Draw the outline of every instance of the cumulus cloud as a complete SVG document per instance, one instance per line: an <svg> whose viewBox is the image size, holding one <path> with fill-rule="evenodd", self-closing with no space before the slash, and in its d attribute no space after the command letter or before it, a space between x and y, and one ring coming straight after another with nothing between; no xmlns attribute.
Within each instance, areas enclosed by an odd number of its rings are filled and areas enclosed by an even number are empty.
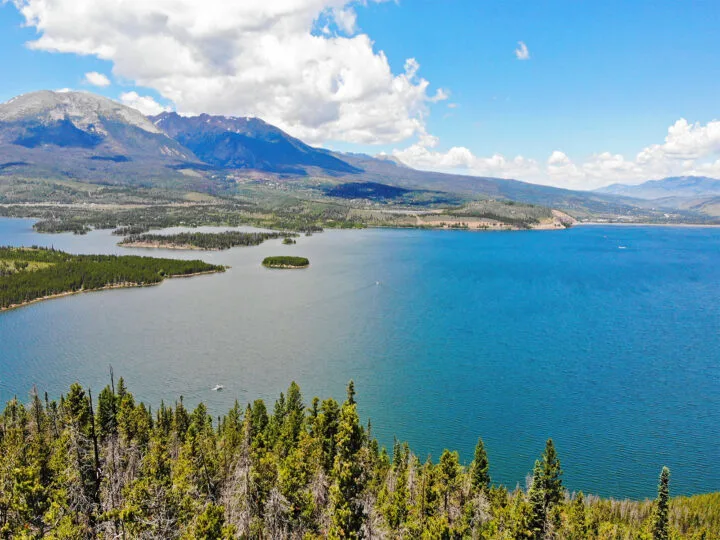
<svg viewBox="0 0 720 540"><path fill-rule="evenodd" d="M108 87L111 83L110 79L105 75L98 72L89 72L85 74L83 82L90 85L100 87Z"/></svg>
<svg viewBox="0 0 720 540"><path fill-rule="evenodd" d="M522 41L518 41L518 48L514 50L517 60L530 60L530 54L527 45Z"/></svg>
<svg viewBox="0 0 720 540"><path fill-rule="evenodd" d="M715 120L703 125L699 123L691 124L684 119L680 119L670 127L663 143L651 145L641 150L632 160L622 155L605 152L596 153L578 162L560 150L553 151L544 163L518 155L511 159L497 153L489 157L478 157L465 147L455 147L443 152L434 149L440 144L437 138L422 137L419 142L407 148L393 151L393 155L408 165L421 169L525 180L542 184L575 189L593 189L613 183L637 184L647 180L679 175L700 175L720 177L720 121Z"/></svg>
<svg viewBox="0 0 720 540"><path fill-rule="evenodd" d="M113 75L157 91L162 97L174 103L179 112L258 116L314 144L334 140L356 143L395 143L423 132L429 103L447 98L447 92L430 93L429 82L418 75L419 64L409 59L403 71L394 74L384 53L376 49L370 37L358 32L354 5L365 3L351 0L203 0L126 0L119 2L88 0L13 0L29 25L37 29L39 38L29 44L33 49L95 56L113 63Z"/></svg>
<svg viewBox="0 0 720 540"><path fill-rule="evenodd" d="M540 165L534 160L519 155L513 158L509 158L497 153L487 157L481 157L474 155L467 147L453 147L446 152L436 151L419 143L404 149L394 151L393 156L409 166L420 169L471 175L521 179L537 178L541 171Z"/></svg>
<svg viewBox="0 0 720 540"><path fill-rule="evenodd" d="M142 96L134 91L123 93L120 96L120 100L123 104L138 110L147 116L156 115L171 109L160 104L151 96Z"/></svg>

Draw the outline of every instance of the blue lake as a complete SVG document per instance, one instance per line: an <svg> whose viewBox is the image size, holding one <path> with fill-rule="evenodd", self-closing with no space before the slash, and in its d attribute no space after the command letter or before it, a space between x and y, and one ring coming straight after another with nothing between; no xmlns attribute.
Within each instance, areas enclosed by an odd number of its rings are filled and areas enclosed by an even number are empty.
<svg viewBox="0 0 720 540"><path fill-rule="evenodd" d="M674 494L720 491L720 229L590 226L555 232L484 233L406 230L327 231L283 247L278 241L221 252L185 252L118 248L108 231L96 231L86 236L36 234L29 220L0 219L0 245L51 245L70 252L129 253L202 259L232 266L226 274L169 280L157 287L96 292L44 302L0 314L0 400L27 396L32 384L56 397L75 379L97 391L107 383L110 364L138 397L154 405L183 395L188 402L206 401L214 412L261 397L272 401L293 379L301 385L308 403L313 395L343 397L347 381L354 378L361 414L372 419L374 434L387 446L396 437L408 441L419 456L438 456L444 447L459 449L463 462L470 462L477 437L482 436L488 449L493 479L512 487L523 482L549 436L556 441L569 489L617 497L653 497L661 465L671 467ZM294 254L310 257L312 268L300 271L270 271L259 266L265 255ZM225 392L210 391L217 382L225 385Z"/></svg>

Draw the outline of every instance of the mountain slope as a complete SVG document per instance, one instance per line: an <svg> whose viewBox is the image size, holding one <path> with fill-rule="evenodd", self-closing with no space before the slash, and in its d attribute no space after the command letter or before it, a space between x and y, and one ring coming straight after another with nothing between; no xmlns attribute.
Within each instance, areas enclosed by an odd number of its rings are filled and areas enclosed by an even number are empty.
<svg viewBox="0 0 720 540"><path fill-rule="evenodd" d="M625 196L648 200L670 198L699 198L720 196L720 180L707 177L685 176L683 177L670 177L658 180L651 180L638 185L615 184L596 190L597 193Z"/></svg>
<svg viewBox="0 0 720 540"><path fill-rule="evenodd" d="M556 208L569 212L577 217L593 214L604 215L633 214L637 209L636 201L629 198L581 191L577 191L523 182L519 180L451 174L417 170L391 159L375 158L362 154L344 154L336 154L364 172L351 176L356 179L361 178L366 181L383 183L408 189L428 189L485 198L510 200Z"/></svg>
<svg viewBox="0 0 720 540"><path fill-rule="evenodd" d="M191 117L166 112L151 118L154 124L180 143L193 151L203 161L217 167L229 169L250 169L275 173L306 174L309 168L319 169L328 174L360 172L344 161L323 150L314 148L291 136L279 129L257 118L244 118L203 115Z"/></svg>
<svg viewBox="0 0 720 540"><path fill-rule="evenodd" d="M155 180L183 176L173 170L189 163L199 163L197 157L189 150L167 135L138 111L103 97L89 93L40 91L20 96L0 105L0 167L4 172L28 176L39 174L68 177L91 181L142 183Z"/></svg>
<svg viewBox="0 0 720 540"><path fill-rule="evenodd" d="M628 220L668 219L663 206L615 194L573 191L507 179L457 175L415 170L393 159L356 154L343 154L312 147L259 119L202 115L191 118L168 112L148 119L139 112L109 99L88 93L42 91L20 96L0 106L0 176L5 183L29 180L72 180L88 183L111 184L206 192L217 195L245 195L254 198L285 196L294 192L300 197L330 197L376 203L393 199L398 205L407 200L418 206L471 199L515 201L560 209L578 218L620 218ZM704 206L699 202L678 207L677 214L701 216L718 204ZM397 192L397 187L414 193Z"/></svg>

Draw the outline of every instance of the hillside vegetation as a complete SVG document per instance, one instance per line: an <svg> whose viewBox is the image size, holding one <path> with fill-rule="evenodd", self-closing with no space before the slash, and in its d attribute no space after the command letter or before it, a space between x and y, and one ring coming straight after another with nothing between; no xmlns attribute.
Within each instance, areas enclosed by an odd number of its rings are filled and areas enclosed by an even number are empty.
<svg viewBox="0 0 720 540"><path fill-rule="evenodd" d="M605 193L576 191L499 178L466 176L415 170L385 156L340 153L312 147L260 119L202 115L191 117L168 112L149 119L133 109L99 95L83 92L39 92L27 93L0 105L0 204L59 202L65 204L96 202L124 189L153 193L164 204L168 199L181 200L187 195L232 199L243 198L258 204L263 214L275 215L273 199L285 196L297 198L296 204L307 209L321 204L343 208L339 214L390 206L411 209L432 209L456 207L471 201L515 201L559 210L577 219L664 223L717 221L714 204L668 205L650 205L631 197ZM82 233L87 230L75 224L64 224L53 219L41 225L47 232L66 230ZM377 213L368 218L353 212L352 217L367 225L379 220ZM128 192L121 197L127 202L138 198ZM326 225L344 221L325 216ZM381 225L393 225L398 220L395 216ZM401 226L424 226L408 220ZM525 228L512 221L511 228Z"/></svg>
<svg viewBox="0 0 720 540"><path fill-rule="evenodd" d="M7 403L0 418L0 534L6 538L198 538L205 539L238 538L268 539L359 538L619 539L720 538L720 494L669 499L670 471L662 469L656 500L639 502L606 500L564 490L560 458L551 439L534 464L528 488L510 490L492 483L492 465L480 439L471 464L463 467L457 452L445 450L437 461L421 459L405 444L396 443L390 454L380 446L360 420L352 381L344 402L314 399L308 405L294 382L270 409L261 399L244 408L237 404L216 422L202 403L190 412L181 398L171 406L162 404L155 411L136 401L121 380L102 389L96 400L77 383L57 402L33 392L28 406L15 399Z"/></svg>

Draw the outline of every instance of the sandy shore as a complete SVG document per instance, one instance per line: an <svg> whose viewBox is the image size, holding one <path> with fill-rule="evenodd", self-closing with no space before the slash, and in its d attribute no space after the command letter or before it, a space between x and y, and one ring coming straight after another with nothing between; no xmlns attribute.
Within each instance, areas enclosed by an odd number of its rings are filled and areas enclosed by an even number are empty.
<svg viewBox="0 0 720 540"><path fill-rule="evenodd" d="M82 289L74 291L69 291L37 298L29 301L16 304L12 304L6 307L0 307L0 312L2 312L23 307L40 302L89 292L94 292L107 290L129 288L148 287L160 285L167 279L180 278L187 278L202 275L212 274L221 272L221 270L211 270L209 271L178 275L168 276L162 280L156 283L124 283L109 285L103 287L90 289Z"/></svg>

